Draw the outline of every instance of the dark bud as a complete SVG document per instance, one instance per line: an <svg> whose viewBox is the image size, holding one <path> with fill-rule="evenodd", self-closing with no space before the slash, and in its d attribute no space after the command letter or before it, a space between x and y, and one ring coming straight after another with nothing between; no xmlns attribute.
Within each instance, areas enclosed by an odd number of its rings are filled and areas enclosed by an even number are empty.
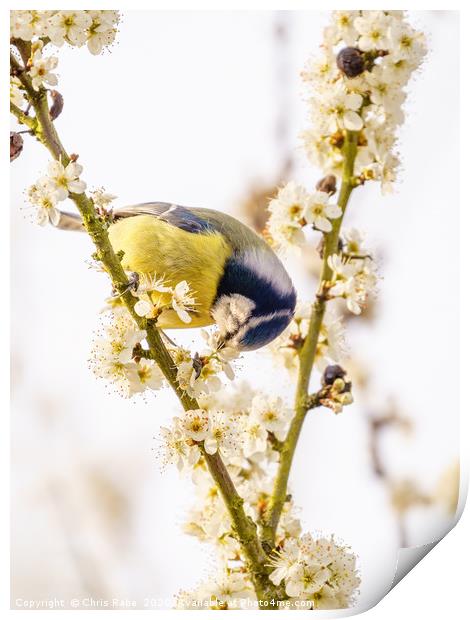
<svg viewBox="0 0 470 620"><path fill-rule="evenodd" d="M139 363L143 355L143 348L141 344L137 343L134 347L132 352L132 356L133 360Z"/></svg>
<svg viewBox="0 0 470 620"><path fill-rule="evenodd" d="M324 371L323 376L323 383L326 385L332 385L336 379L343 379L346 375L346 371L339 365L328 365Z"/></svg>
<svg viewBox="0 0 470 620"><path fill-rule="evenodd" d="M10 162L14 161L21 153L23 149L23 139L21 135L15 132L10 132Z"/></svg>
<svg viewBox="0 0 470 620"><path fill-rule="evenodd" d="M316 185L316 189L319 191L325 192L332 195L336 192L336 177L333 175L328 175L321 179L320 179Z"/></svg>
<svg viewBox="0 0 470 620"><path fill-rule="evenodd" d="M352 47L346 47L339 52L337 56L337 67L349 78L353 78L363 73L365 66L364 58L362 53L359 49Z"/></svg>
<svg viewBox="0 0 470 620"><path fill-rule="evenodd" d="M51 106L49 111L51 120L55 120L61 113L64 105L64 101L63 97L59 92L55 90L51 90L50 93L53 102Z"/></svg>
<svg viewBox="0 0 470 620"><path fill-rule="evenodd" d="M336 132L330 136L329 140L331 145L337 148L341 149L344 143L344 135L342 131L338 131Z"/></svg>

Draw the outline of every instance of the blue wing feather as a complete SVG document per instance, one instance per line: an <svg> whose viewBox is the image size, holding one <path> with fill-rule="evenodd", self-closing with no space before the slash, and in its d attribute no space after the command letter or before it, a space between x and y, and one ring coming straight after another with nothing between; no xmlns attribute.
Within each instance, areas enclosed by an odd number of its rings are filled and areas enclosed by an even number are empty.
<svg viewBox="0 0 470 620"><path fill-rule="evenodd" d="M124 217L129 217L146 214L154 216L174 226L191 233L202 234L214 231L213 225L198 215L192 209L169 203L159 202L149 202L125 207L121 209L117 209L113 213L115 219L120 219Z"/></svg>

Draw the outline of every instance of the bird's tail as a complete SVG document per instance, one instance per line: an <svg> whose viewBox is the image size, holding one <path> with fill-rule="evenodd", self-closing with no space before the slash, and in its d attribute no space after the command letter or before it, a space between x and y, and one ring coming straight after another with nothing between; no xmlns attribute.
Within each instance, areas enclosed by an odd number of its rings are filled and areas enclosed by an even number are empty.
<svg viewBox="0 0 470 620"><path fill-rule="evenodd" d="M60 217L56 227L61 230L67 230L72 231L85 232L82 219L80 215L67 212L60 211Z"/></svg>

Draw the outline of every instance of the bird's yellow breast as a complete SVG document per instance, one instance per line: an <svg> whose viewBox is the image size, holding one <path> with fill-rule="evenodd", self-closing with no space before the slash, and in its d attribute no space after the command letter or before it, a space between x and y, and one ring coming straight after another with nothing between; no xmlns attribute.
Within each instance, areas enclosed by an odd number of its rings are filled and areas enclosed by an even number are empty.
<svg viewBox="0 0 470 620"><path fill-rule="evenodd" d="M151 215L138 215L120 220L110 226L109 237L115 252L124 251L122 262L124 269L140 274L164 279L166 285L174 287L183 280L187 282L195 299L195 312L191 313L192 321L188 324L182 322L174 310L166 309L161 312L158 323L162 327L171 328L194 327L208 325L214 322L209 312L216 294L218 284L222 276L226 260L233 251L223 236L219 233L198 234L185 231ZM167 306L171 300L170 294L154 292L151 299L158 307Z"/></svg>

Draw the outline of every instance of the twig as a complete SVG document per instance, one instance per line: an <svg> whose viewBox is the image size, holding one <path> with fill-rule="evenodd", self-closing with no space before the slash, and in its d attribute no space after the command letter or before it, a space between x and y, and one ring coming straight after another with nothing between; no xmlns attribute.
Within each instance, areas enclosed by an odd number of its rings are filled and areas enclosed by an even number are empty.
<svg viewBox="0 0 470 620"><path fill-rule="evenodd" d="M355 159L357 151L357 132L347 131L344 139L343 152L344 161L343 165L341 190L338 201L338 205L342 211L342 215L333 222L333 228L325 237L322 269L317 297L314 303L307 336L299 352L299 370L295 401L295 414L290 426L287 436L281 451L278 469L273 489L262 530L262 540L265 545L274 547L277 528L286 496L288 480L294 454L305 417L309 409L307 399L311 374L316 352L319 335L326 307L326 299L324 295L324 285L332 278L332 270L328 262L329 256L337 252L339 235L342 222L351 192L355 186L353 172Z"/></svg>
<svg viewBox="0 0 470 620"><path fill-rule="evenodd" d="M176 369L173 359L163 343L160 333L154 322L136 314L134 310L135 298L128 289L128 278L109 240L106 223L97 214L92 200L84 194L70 193L70 197L77 207L82 217L84 226L96 248L96 257L103 265L112 281L114 289L119 293L127 309L140 329L145 330L151 358L157 363L186 411L199 408L198 402L181 389L176 377ZM266 566L267 558L258 536L256 524L244 511L243 500L236 490L219 453L210 455L201 449L208 468L215 481L231 518L232 524L240 543L259 599L263 601L269 601L283 596L282 589L276 588L269 580L269 570ZM42 88L35 92L25 69L11 53L11 64L27 93L36 115L35 126L29 125L37 139L46 147L54 158L67 166L71 159L61 142L50 116L46 90ZM23 113L15 106L11 110L21 123L27 124ZM22 58L26 57L26 52L23 48Z"/></svg>

